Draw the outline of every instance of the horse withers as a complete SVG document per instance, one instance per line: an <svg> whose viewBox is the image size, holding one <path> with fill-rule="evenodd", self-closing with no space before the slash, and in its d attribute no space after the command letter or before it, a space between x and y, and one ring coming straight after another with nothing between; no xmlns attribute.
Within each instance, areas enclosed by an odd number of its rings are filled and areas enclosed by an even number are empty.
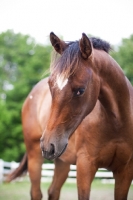
<svg viewBox="0 0 133 200"><path fill-rule="evenodd" d="M65 152L73 134L76 130L75 139L76 160L77 170L77 175L78 197L79 200L88 200L89 198L91 184L96 172L99 167L104 167L113 172L115 180L115 200L126 200L131 182L133 178L133 88L120 67L112 57L108 53L110 49L110 45L106 42L95 38L89 39L83 32L82 37L79 41L67 43L61 40L52 32L49 37L56 52L60 55L52 62L50 79L48 83L51 91L52 101L50 115L45 129L41 138L41 146L43 157L50 159L56 159Z"/></svg>

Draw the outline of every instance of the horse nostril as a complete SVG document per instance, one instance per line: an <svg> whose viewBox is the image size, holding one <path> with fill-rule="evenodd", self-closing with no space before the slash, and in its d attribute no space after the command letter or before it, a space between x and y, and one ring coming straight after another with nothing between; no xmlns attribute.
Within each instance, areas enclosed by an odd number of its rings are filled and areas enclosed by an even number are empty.
<svg viewBox="0 0 133 200"><path fill-rule="evenodd" d="M55 148L53 144L51 144L51 148L50 152L53 156L55 153Z"/></svg>

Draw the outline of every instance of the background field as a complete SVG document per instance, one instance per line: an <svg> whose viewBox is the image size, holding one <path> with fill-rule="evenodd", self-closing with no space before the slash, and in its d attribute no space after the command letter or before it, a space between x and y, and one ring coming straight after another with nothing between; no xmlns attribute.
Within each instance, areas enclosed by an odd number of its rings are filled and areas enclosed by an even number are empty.
<svg viewBox="0 0 133 200"><path fill-rule="evenodd" d="M29 196L30 186L30 182L12 182L14 183L6 184L0 184L0 200L30 200L30 194ZM91 200L113 200L114 198L114 185L112 184L102 184L100 181L96 180L95 180L92 185L91 196ZM74 183L65 183L65 184L62 189L60 200L77 200L77 191L76 184ZM47 200L47 190L49 186L49 183L42 183L43 199ZM132 185L129 192L128 199L129 200L133 200L133 185Z"/></svg>

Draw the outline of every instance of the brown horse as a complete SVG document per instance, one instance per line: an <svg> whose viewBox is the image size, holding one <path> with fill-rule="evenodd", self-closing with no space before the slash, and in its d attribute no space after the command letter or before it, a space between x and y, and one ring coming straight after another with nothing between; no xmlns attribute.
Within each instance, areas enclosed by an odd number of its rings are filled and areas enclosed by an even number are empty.
<svg viewBox="0 0 133 200"><path fill-rule="evenodd" d="M22 123L24 138L25 143L27 152L24 156L18 168L10 174L8 175L7 180L9 182L18 177L28 170L31 182L31 200L42 200L42 195L40 187L41 171L42 164L44 160L41 153L40 144L40 138L44 129L45 129L50 110L51 102L51 95L49 89L48 83L48 78L40 81L32 90L29 94L24 103L22 110ZM53 180L48 192L49 197L47 198L50 200L59 200L60 190L68 175L70 168L70 163L75 164L76 160L75 155L76 155L74 145L74 136L73 136L64 155L62 156L62 160L58 159L55 160L55 167Z"/></svg>
<svg viewBox="0 0 133 200"><path fill-rule="evenodd" d="M49 83L52 99L51 110L47 125L41 138L41 148L44 157L48 159L55 159L62 155L70 141L73 134L76 129L75 140L76 159L77 171L78 199L81 200L88 200L89 198L91 184L96 172L99 167L104 167L113 172L115 180L115 200L126 200L131 182L133 178L133 88L120 67L108 53L110 49L110 45L103 41L95 39L95 48L93 47L92 42L84 33L79 41L67 43L61 40L53 33L50 33L50 39L52 44L55 49L60 55L52 62L51 73L48 84Z"/></svg>
<svg viewBox="0 0 133 200"><path fill-rule="evenodd" d="M22 161L17 169L7 177L7 180L10 181L21 175L23 172L28 170L31 182L31 200L41 200L42 196L40 186L41 172L41 168L43 160L41 153L40 144L40 138L46 126L48 118L50 113L51 103L51 95L49 89L48 83L48 79L43 79L34 87L26 99L23 106L22 111L22 124L25 143L26 144L27 154L25 154ZM53 180L48 192L49 196L49 200L59 200L60 191L61 187L66 179L70 168L70 164L76 164L76 153L75 142L76 134L78 138L78 136L80 129L77 129L74 133L69 140L69 143L65 152L61 157L55 160L55 170ZM92 38L92 41L94 48L99 48L99 45L97 43L99 40ZM103 50L107 49L104 43ZM81 125L84 126L84 120ZM94 115L93 119L96 117ZM101 44L100 47L101 49Z"/></svg>

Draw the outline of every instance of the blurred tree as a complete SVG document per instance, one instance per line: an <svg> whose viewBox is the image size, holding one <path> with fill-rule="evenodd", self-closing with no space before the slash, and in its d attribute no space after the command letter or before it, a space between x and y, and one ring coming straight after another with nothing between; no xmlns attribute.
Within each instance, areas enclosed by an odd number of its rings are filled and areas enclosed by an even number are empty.
<svg viewBox="0 0 133 200"><path fill-rule="evenodd" d="M128 38L123 39L121 43L118 47L114 47L115 51L112 51L111 55L113 56L113 57L119 64L124 71L125 74L128 78L132 84L133 86L133 35L132 35Z"/></svg>
<svg viewBox="0 0 133 200"><path fill-rule="evenodd" d="M23 137L21 123L21 111L22 105L26 97L32 88L39 80L43 78L43 75L49 67L50 61L51 46L44 46L36 43L34 39L27 35L17 34L11 31L8 31L0 34L0 158L10 161L13 160L19 161L22 157L25 151L25 146L23 141Z"/></svg>

